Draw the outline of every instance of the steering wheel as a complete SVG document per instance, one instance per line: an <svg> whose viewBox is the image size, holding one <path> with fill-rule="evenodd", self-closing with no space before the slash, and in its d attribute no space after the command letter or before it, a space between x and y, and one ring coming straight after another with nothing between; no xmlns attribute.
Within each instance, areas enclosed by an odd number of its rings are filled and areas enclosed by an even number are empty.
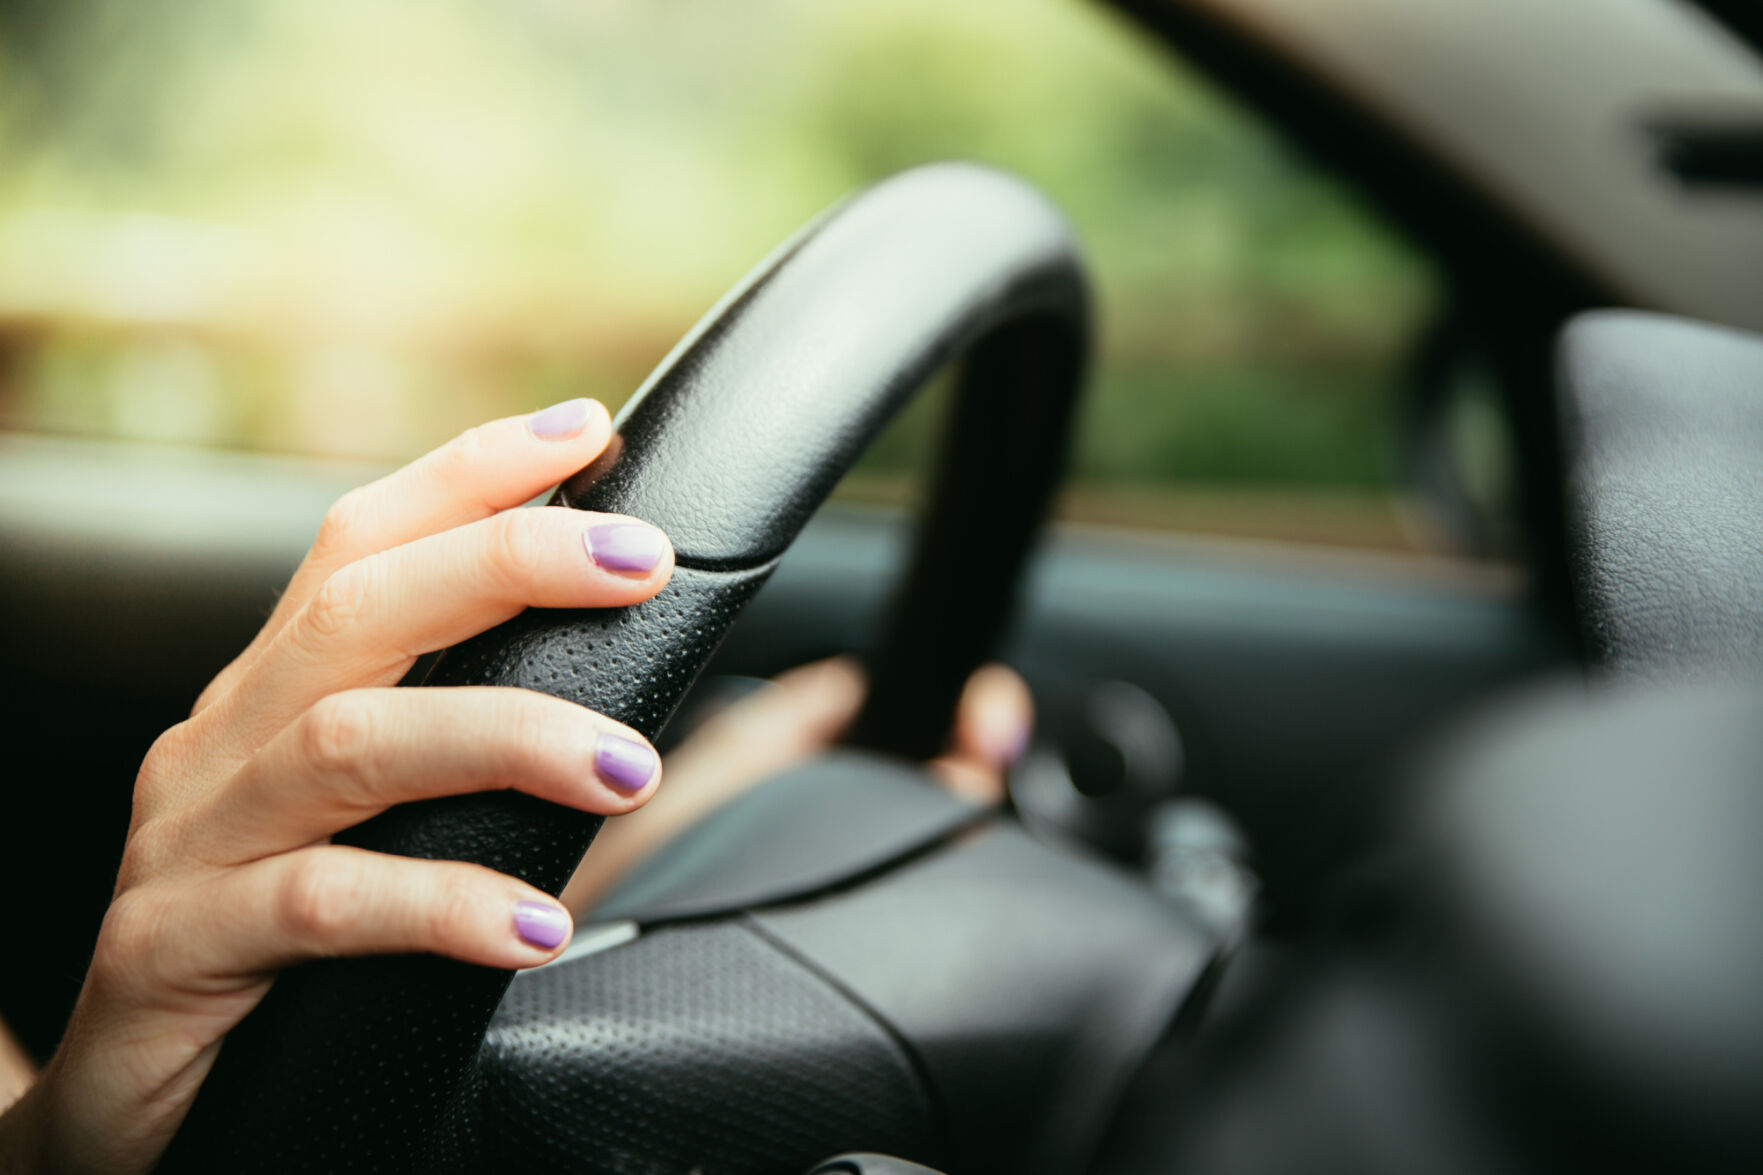
<svg viewBox="0 0 1763 1175"><path fill-rule="evenodd" d="M1088 1056L1086 1073L1127 1067L1182 1002L1209 953L1203 936L1088 863L1035 857L1016 833L986 835L992 865L962 868L1021 880L979 890L1085 928L1098 952L1143 955L1130 985L1053 1059L1047 1018L1106 997L1075 979L1095 961L1048 962L1047 989L1070 995L1021 1005L1022 1047L977 1067L927 1024L998 1015L954 1006L998 991L939 995L934 1011L888 1009L888 992L863 998L864 966L819 962L786 930L698 918L589 963L542 968L506 1002L514 975L431 956L328 960L289 970L229 1039L161 1170L507 1170L521 1170L656 1169L691 1152L726 1170L805 1166L837 1150L896 1147L926 1161L987 1142L1008 1105L959 1111L966 1086L992 1079L987 1067L1001 1060L1021 1073ZM515 685L570 699L655 736L812 512L889 419L939 369L961 357L961 379L930 506L871 661L872 688L853 741L903 756L926 757L939 747L964 678L995 648L1061 466L1089 340L1087 284L1074 242L1058 212L1021 181L975 165L945 164L905 173L837 206L783 244L705 316L622 410L608 452L561 487L558 503L640 516L667 531L678 555L673 581L655 600L619 611L531 611L444 653L425 685ZM559 894L602 820L509 791L403 805L337 838L382 852L479 862ZM880 803L897 835L879 859L914 853L977 817L929 787ZM642 1069L703 1091L668 1114L629 1095L629 1074ZM899 908L905 925L965 916L1032 928L1032 918L934 910L919 896ZM956 968L1023 966L1008 945L956 950ZM872 761L854 791L898 797L901 768ZM815 841L823 856L864 857L865 845L798 831L785 842ZM919 984L952 986L927 943ZM790 817L776 803L749 823L774 829ZM825 876L818 889L844 894L853 878ZM1070 907L1088 900L1111 911L1090 919ZM1103 1118L1095 1090L1073 1100ZM755 935L776 951L757 961ZM951 942L984 943L956 927ZM835 1008L822 988L852 996Z"/></svg>

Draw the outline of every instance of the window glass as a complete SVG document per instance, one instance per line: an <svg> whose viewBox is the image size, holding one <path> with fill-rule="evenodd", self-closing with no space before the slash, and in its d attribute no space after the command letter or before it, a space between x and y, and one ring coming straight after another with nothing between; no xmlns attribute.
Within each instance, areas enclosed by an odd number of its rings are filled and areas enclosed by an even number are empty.
<svg viewBox="0 0 1763 1175"><path fill-rule="evenodd" d="M1126 525L1385 546L1414 540L1396 484L1396 389L1406 357L1436 308L1436 275L1343 191L1122 21L1079 0L890 0L883 2L574 0L187 0L174 4L28 2L0 10L0 428L389 460L408 458L475 421L586 392L619 404L703 309L772 245L834 198L903 167L952 156L992 161L1038 183L1071 215L1096 267L1102 318L1101 351L1063 513ZM935 405L921 406L894 429L841 491L860 500L899 500L930 442Z"/></svg>

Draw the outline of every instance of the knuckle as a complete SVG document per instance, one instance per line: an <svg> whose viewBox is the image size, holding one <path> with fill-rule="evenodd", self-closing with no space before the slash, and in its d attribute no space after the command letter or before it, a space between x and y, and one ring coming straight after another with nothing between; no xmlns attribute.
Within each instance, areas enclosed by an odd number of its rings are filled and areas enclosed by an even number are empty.
<svg viewBox="0 0 1763 1175"><path fill-rule="evenodd" d="M486 741L488 771L497 786L510 787L571 805L580 802L574 798L584 770L583 748L593 746L601 726L586 710L525 689L508 689L486 713L491 741Z"/></svg>
<svg viewBox="0 0 1763 1175"><path fill-rule="evenodd" d="M181 724L169 729L159 735L148 750L137 773L133 795L133 819L138 822L147 818L158 808L169 779L174 778L186 756L186 738Z"/></svg>
<svg viewBox="0 0 1763 1175"><path fill-rule="evenodd" d="M330 575L306 605L304 611L305 628L322 639L337 637L357 624L367 612L373 592L371 561L363 561L348 566Z"/></svg>
<svg viewBox="0 0 1763 1175"><path fill-rule="evenodd" d="M338 498L327 511L321 523L314 549L325 552L334 552L350 549L362 528L363 517L366 512L367 493L365 487L357 487Z"/></svg>
<svg viewBox="0 0 1763 1175"><path fill-rule="evenodd" d="M161 817L149 817L139 821L127 841L120 862L118 876L120 885L130 886L164 871L167 864L175 855L172 845L174 838L169 822Z"/></svg>
<svg viewBox="0 0 1763 1175"><path fill-rule="evenodd" d="M544 565L548 544L543 521L535 510L512 510L499 515L490 532L490 562L505 583L515 589L525 589L536 580Z"/></svg>
<svg viewBox="0 0 1763 1175"><path fill-rule="evenodd" d="M365 778L367 765L373 750L378 725L373 706L359 692L327 695L309 708L301 718L298 731L299 753L306 762L321 773L341 775L360 780Z"/></svg>
<svg viewBox="0 0 1763 1175"><path fill-rule="evenodd" d="M467 476L482 467L488 459L493 446L490 432L484 426L480 425L468 429L457 436L442 451L442 461L445 474L450 477Z"/></svg>
<svg viewBox="0 0 1763 1175"><path fill-rule="evenodd" d="M442 947L466 937L475 923L478 905L477 890L470 873L459 869L446 869L433 886L426 905L423 932L430 946Z"/></svg>
<svg viewBox="0 0 1763 1175"><path fill-rule="evenodd" d="M281 879L274 901L280 924L295 940L321 949L337 940L357 918L361 904L362 888L354 870L340 867L320 854L312 853L294 861Z"/></svg>
<svg viewBox="0 0 1763 1175"><path fill-rule="evenodd" d="M168 728L154 740L137 771L131 796L130 829L136 828L187 805L194 790L192 785L209 773L208 748L213 723L200 715Z"/></svg>
<svg viewBox="0 0 1763 1175"><path fill-rule="evenodd" d="M191 716L201 713L229 686L236 673L232 666L225 668L204 688L193 703L190 709Z"/></svg>
<svg viewBox="0 0 1763 1175"><path fill-rule="evenodd" d="M124 891L112 902L103 919L95 946L91 966L92 981L101 985L125 984L138 977L151 966L169 911L169 905L165 899L147 887L136 887Z"/></svg>
<svg viewBox="0 0 1763 1175"><path fill-rule="evenodd" d="M190 737L187 721L171 726L156 737L144 757L139 774L140 778L157 778L161 773L175 768L187 755Z"/></svg>
<svg viewBox="0 0 1763 1175"><path fill-rule="evenodd" d="M499 766L512 777L526 777L542 772L556 761L559 751L555 715L540 695L521 691L508 699L497 718L495 728L500 745Z"/></svg>

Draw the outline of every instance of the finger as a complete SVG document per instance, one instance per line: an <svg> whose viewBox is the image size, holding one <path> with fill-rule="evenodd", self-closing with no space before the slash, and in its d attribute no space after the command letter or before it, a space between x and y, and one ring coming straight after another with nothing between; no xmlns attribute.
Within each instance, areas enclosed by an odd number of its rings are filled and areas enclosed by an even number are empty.
<svg viewBox="0 0 1763 1175"><path fill-rule="evenodd" d="M857 661L842 656L788 670L763 688L724 709L699 729L671 758L689 775L689 786L641 823L652 828L670 820L680 826L760 781L795 766L830 747L855 718L866 692L866 679Z"/></svg>
<svg viewBox="0 0 1763 1175"><path fill-rule="evenodd" d="M668 760L669 787L637 811L604 827L562 896L573 911L590 909L628 870L674 836L754 785L811 758L833 744L855 717L867 688L862 670L852 658L835 658L791 669L759 691L728 707L702 726Z"/></svg>
<svg viewBox="0 0 1763 1175"><path fill-rule="evenodd" d="M674 567L671 545L659 530L633 519L557 507L510 511L364 558L336 572L288 623L225 699L224 721L216 721L233 755L242 759L323 696L345 689L395 684L422 653L450 646L510 618L528 607L595 608L626 606L651 598L665 586Z"/></svg>
<svg viewBox="0 0 1763 1175"><path fill-rule="evenodd" d="M574 928L566 910L552 897L507 875L473 864L397 857L344 846L322 845L282 854L191 882L137 887L120 897L107 916L93 967L93 980L106 988L127 985L145 1000L186 998L199 1010L204 998L252 983L294 963L314 958L387 954L432 953L492 967L519 968L545 963L559 954Z"/></svg>
<svg viewBox="0 0 1763 1175"><path fill-rule="evenodd" d="M0 1113L3 1113L29 1089L36 1077L36 1066L29 1055L4 1024L0 1022Z"/></svg>
<svg viewBox="0 0 1763 1175"><path fill-rule="evenodd" d="M574 399L528 415L501 419L473 428L408 465L339 499L321 524L319 536L266 623L244 652L205 689L194 709L196 713L227 690L334 571L368 555L479 520L524 503L591 463L605 448L612 430L606 407L591 399Z"/></svg>
<svg viewBox="0 0 1763 1175"><path fill-rule="evenodd" d="M1005 771L1027 746L1033 722L1033 697L1020 677L1005 665L994 663L983 666L971 675L959 700L947 751L928 766L954 793L985 805L1003 800Z"/></svg>
<svg viewBox="0 0 1763 1175"><path fill-rule="evenodd" d="M229 783L174 816L177 826L162 833L142 828L131 849L167 861L229 866L313 843L401 802L495 789L515 789L580 810L613 816L643 805L660 781L660 757L638 733L570 702L514 687L464 687L441 689L378 689L349 691L328 696L269 742Z"/></svg>
<svg viewBox="0 0 1763 1175"><path fill-rule="evenodd" d="M690 744L700 752L736 769L735 774L765 774L832 745L855 718L865 696L867 680L859 663L850 657L836 657L789 669L761 688L717 713L693 737Z"/></svg>

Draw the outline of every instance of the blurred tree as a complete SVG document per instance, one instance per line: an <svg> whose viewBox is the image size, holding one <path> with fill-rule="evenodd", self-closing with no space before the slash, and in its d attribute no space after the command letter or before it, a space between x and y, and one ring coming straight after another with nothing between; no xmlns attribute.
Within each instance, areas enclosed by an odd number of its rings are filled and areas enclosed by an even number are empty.
<svg viewBox="0 0 1763 1175"><path fill-rule="evenodd" d="M1411 339L1432 311L1432 273L1335 184L1100 8L1070 0L893 0L889 4L772 0L713 6L673 0L375 0L11 0L0 16L0 347L10 338L15 361L0 374L0 425L394 458L417 450L474 419L584 390L618 402L703 308L780 237L841 193L921 161L973 157L1021 172L1067 209L1094 258L1104 315L1103 345L1077 466L1089 484L1149 488L1198 483L1383 490L1391 484L1394 378ZM935 419L924 407L877 448L865 467L889 476L921 459ZM367 424L339 427L337 404Z"/></svg>

